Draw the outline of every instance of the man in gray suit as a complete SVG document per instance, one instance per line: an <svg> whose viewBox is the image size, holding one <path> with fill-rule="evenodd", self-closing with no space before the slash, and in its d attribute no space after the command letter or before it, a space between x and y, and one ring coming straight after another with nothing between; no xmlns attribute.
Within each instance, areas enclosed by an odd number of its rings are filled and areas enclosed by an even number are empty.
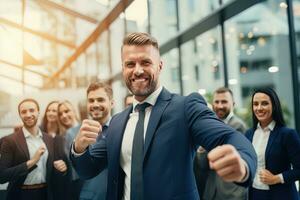
<svg viewBox="0 0 300 200"><path fill-rule="evenodd" d="M199 192L201 196L204 200L222 200L226 199L235 200L247 200L247 188L242 187L237 185L233 183L225 182L213 171L209 169L208 164L207 157L207 153L204 149L197 152L196 160L194 164L200 166L193 169L205 168L207 173L199 172L195 171L198 188L202 188ZM214 92L213 99L212 107L218 118L222 120L222 121L241 133L245 133L247 129L245 123L233 113L234 104L233 95L232 91L225 87L221 87Z"/></svg>

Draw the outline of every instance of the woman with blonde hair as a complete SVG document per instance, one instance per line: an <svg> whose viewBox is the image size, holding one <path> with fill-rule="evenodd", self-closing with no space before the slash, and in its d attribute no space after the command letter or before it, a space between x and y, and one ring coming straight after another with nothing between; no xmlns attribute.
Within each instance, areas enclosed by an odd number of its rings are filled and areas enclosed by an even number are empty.
<svg viewBox="0 0 300 200"><path fill-rule="evenodd" d="M64 136L67 130L68 129L75 126L79 123L78 121L78 117L76 113L75 109L71 103L67 100L64 101L59 103L58 106L58 116L59 128L60 130L59 134Z"/></svg>

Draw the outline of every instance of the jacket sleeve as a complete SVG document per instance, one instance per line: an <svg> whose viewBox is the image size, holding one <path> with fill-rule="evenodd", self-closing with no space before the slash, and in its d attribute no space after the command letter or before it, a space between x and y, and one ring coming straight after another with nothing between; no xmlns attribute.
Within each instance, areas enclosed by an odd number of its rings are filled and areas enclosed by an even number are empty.
<svg viewBox="0 0 300 200"><path fill-rule="evenodd" d="M288 158L292 165L292 169L287 171L285 171L281 174L283 174L284 182L286 183L290 183L296 181L300 179L300 156L299 158L300 152L300 139L298 134L295 130L291 129L288 129L288 131L284 133L284 144L286 151L287 149Z"/></svg>
<svg viewBox="0 0 300 200"><path fill-rule="evenodd" d="M224 144L230 144L234 146L241 156L243 160L247 163L249 171L248 170L249 176L248 180L239 185L248 186L253 179L255 175L256 168L257 162L255 151L252 145L247 138L243 135L239 133L232 128L226 125L216 117L214 113L207 107L205 101L199 94L193 93L186 98L185 103L185 116L189 129L189 131L192 135L192 139L196 145L200 145L209 151L218 146Z"/></svg>
<svg viewBox="0 0 300 200"><path fill-rule="evenodd" d="M72 149L71 148L70 156L73 166L81 179L88 179L92 178L101 172L107 165L107 154L106 139L102 138L96 142L94 145L90 145L86 151L81 155L77 156L72 153ZM73 145L70 147L73 148Z"/></svg>
<svg viewBox="0 0 300 200"><path fill-rule="evenodd" d="M14 142L8 138L3 138L0 151L0 183L4 183L12 181L16 181L16 180L25 176L37 167L35 164L32 168L28 169L27 166L26 162L21 163L16 165L14 165L14 161L17 147L16 147Z"/></svg>

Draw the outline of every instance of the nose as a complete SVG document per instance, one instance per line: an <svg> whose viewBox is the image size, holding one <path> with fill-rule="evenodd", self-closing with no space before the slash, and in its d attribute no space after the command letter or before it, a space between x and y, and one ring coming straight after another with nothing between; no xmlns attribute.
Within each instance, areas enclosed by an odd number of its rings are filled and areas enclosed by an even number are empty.
<svg viewBox="0 0 300 200"><path fill-rule="evenodd" d="M219 102L215 105L219 108L222 108L223 106L224 105L220 102Z"/></svg>
<svg viewBox="0 0 300 200"><path fill-rule="evenodd" d="M143 67L137 63L134 70L134 74L138 76L144 73Z"/></svg>
<svg viewBox="0 0 300 200"><path fill-rule="evenodd" d="M257 107L258 110L261 110L262 108L261 104L260 103Z"/></svg>
<svg viewBox="0 0 300 200"><path fill-rule="evenodd" d="M100 107L99 103L95 102L93 102L92 106L93 108Z"/></svg>
<svg viewBox="0 0 300 200"><path fill-rule="evenodd" d="M64 113L63 112L62 117L66 118L68 116L66 115L68 114Z"/></svg>

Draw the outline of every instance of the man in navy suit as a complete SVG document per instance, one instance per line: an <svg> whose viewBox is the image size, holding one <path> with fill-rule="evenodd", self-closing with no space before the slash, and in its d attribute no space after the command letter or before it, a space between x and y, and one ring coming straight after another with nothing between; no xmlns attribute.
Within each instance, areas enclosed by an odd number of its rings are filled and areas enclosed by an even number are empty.
<svg viewBox="0 0 300 200"><path fill-rule="evenodd" d="M216 117L214 113L207 108L206 103L200 95L195 93L185 97L170 93L159 84L159 76L163 67L156 39L146 33L132 33L123 39L122 54L122 67L123 77L128 88L134 96L134 104L113 117L108 128L106 138L96 141L98 134L103 129L98 122L90 120L84 120L79 132L73 144L71 158L78 173L83 178L89 178L94 176L107 166L108 170L108 184L107 199L112 200L122 199L129 200L155 200L160 199L195 200L199 199L193 171L193 161L196 149L201 145L210 152L208 156L210 168L214 169L223 180L236 183L247 187L253 178L256 167L256 156L252 146L242 134L236 134L235 130L227 126Z"/></svg>

